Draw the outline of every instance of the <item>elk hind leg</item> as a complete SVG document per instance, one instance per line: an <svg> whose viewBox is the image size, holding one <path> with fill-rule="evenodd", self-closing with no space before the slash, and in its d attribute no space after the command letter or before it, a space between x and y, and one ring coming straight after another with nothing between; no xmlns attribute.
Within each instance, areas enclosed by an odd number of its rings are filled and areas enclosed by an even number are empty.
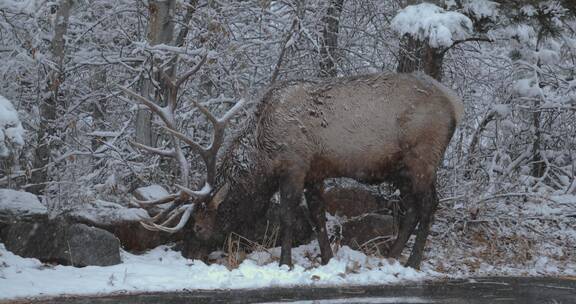
<svg viewBox="0 0 576 304"><path fill-rule="evenodd" d="M404 248L406 244L413 232L418 222L420 211L419 213L418 195L411 189L407 191L408 187L405 187L401 190L403 194L403 203L406 208L406 213L401 222L399 228L398 235L389 252L388 256L396 259L400 257Z"/></svg>
<svg viewBox="0 0 576 304"><path fill-rule="evenodd" d="M326 216L324 202L322 198L323 186L322 182L311 186L307 187L306 200L316 232L319 244L321 255L321 263L326 265L333 256L332 247L331 249L326 227Z"/></svg>
<svg viewBox="0 0 576 304"><path fill-rule="evenodd" d="M439 202L434 184L433 184L423 197L422 205L420 210L418 230L416 234L416 239L410 256L406 265L415 269L419 269L422 260L423 254L427 239L436 209Z"/></svg>
<svg viewBox="0 0 576 304"><path fill-rule="evenodd" d="M280 265L287 265L292 267L292 259L291 254L293 239L293 233L294 217L296 209L301 200L303 189L304 188L302 175L297 174L287 174L281 178L280 185L280 212L281 210L280 219L281 252Z"/></svg>

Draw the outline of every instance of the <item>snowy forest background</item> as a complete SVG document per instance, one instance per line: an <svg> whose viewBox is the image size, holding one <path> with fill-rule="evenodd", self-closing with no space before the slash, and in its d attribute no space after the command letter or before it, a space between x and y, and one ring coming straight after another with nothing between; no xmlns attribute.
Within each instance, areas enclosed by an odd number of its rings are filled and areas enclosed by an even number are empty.
<svg viewBox="0 0 576 304"><path fill-rule="evenodd" d="M161 105L176 93L175 123L191 137L207 143L210 138L210 125L191 101L195 100L221 115L243 97L252 104L271 83L292 79L345 76L370 73L423 70L458 92L465 102L465 117L454 137L440 169L438 184L441 201L429 246L437 270L459 267L478 268L482 260L494 265L540 263L542 258L574 263L576 239L576 2L569 0L543 1L523 0L501 1L463 0L430 1L402 0L286 0L279 1L153 0L87 0L34 1L1 0L0 5L0 94L8 100L0 99L0 188L20 189L40 195L54 213L99 200L127 205L134 188L157 183L171 190L180 180L178 162L139 149L133 142L171 150L171 138L161 131L162 121L120 93L117 84L154 97ZM190 188L201 186L204 169L201 160L192 153L186 153L191 166ZM177 91L169 87L163 75L170 75L183 80ZM184 77L200 63L200 69L189 78ZM423 2L436 5L405 8ZM234 123L242 123L246 110ZM17 111L22 127L14 118Z"/></svg>

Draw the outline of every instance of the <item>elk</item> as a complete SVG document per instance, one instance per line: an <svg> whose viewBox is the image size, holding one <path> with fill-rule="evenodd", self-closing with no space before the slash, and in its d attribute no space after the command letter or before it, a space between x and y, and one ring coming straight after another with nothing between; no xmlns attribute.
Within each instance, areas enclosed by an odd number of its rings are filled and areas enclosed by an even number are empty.
<svg viewBox="0 0 576 304"><path fill-rule="evenodd" d="M197 105L213 124L215 129L210 146L206 149L169 125L167 131L199 153L206 163L208 176L202 190L196 191L178 185L181 192L156 201L138 203L144 207L173 201L172 206L162 213L143 223L149 229L173 232L181 229L192 215L194 222L194 232L201 239L207 240L251 224L266 211L272 195L279 191L281 207L280 234L281 250L280 265L291 265L292 231L294 212L304 192L319 242L322 263L327 263L333 255L327 233L324 208L321 198L324 180L328 178L349 177L365 183L391 183L400 189L406 212L388 256L398 258L418 224L416 240L406 265L418 269L438 200L435 185L437 169L463 112L461 101L452 91L430 77L420 73L409 74L379 74L315 81L290 81L275 85L267 90L242 128L227 141L225 152L218 158L218 150L224 142L224 130L226 123L241 105L237 104L219 120L202 106ZM125 92L141 101L142 97L124 88ZM179 215L183 215L175 226L170 226Z"/></svg>

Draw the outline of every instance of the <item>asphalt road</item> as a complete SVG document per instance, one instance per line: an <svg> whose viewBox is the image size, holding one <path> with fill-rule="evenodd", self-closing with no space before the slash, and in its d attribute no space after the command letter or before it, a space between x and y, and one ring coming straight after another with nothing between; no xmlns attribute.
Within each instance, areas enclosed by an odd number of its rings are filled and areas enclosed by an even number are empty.
<svg viewBox="0 0 576 304"><path fill-rule="evenodd" d="M441 303L535 303L541 304L576 303L576 278L569 279L551 278L479 278L471 280L454 280L402 285L364 286L352 287L331 287L313 288L309 287L275 288L252 290L230 290L190 291L171 293L121 294L98 297L64 297L31 301L20 301L16 303L63 304L97 304L112 303L125 304L140 303L144 304L153 303L169 303L173 304L186 303L320 303Z"/></svg>

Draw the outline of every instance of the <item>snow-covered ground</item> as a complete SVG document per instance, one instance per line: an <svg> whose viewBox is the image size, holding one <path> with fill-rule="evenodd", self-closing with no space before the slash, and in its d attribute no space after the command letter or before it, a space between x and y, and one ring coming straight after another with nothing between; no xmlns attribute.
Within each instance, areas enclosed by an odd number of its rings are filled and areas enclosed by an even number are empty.
<svg viewBox="0 0 576 304"><path fill-rule="evenodd" d="M448 269L438 273L439 256L424 262L421 272L403 266L395 260L369 256L345 246L339 249L335 257L328 265L320 266L309 258L318 255L317 241L310 244L298 247L293 252L296 266L290 271L287 266L279 267L277 262L280 250L275 248L265 252L252 253L236 268L230 270L226 266L218 264L207 265L201 261L183 258L180 253L166 246L161 246L142 255L136 255L125 252L122 253L123 264L104 267L91 266L82 268L47 265L35 259L23 258L13 254L0 243L0 301L22 298L31 298L68 295L98 295L114 293L165 292L198 289L244 289L299 286L337 286L395 284L419 281L476 276L508 275L551 276L576 276L576 264L566 264L543 256L535 259L533 265L514 265L499 267L482 263L473 271L465 267L458 270ZM446 263L454 262L452 258L447 258ZM463 259L461 265L467 265Z"/></svg>
<svg viewBox="0 0 576 304"><path fill-rule="evenodd" d="M541 200L499 199L476 202L462 202L444 203L438 214L429 239L422 271L405 268L395 260L369 255L344 247L338 249L335 257L328 265L322 266L318 263L319 248L316 241L293 250L293 257L296 265L293 270L278 266L280 248L274 248L248 254L240 265L231 269L219 263L208 265L200 261L183 258L180 253L166 246L162 246L141 255L122 252L122 264L104 267L93 266L81 268L47 265L35 259L18 257L9 251L0 242L0 301L28 297L107 294L117 292L134 292L173 291L196 289L232 289L301 286L332 286L386 284L395 284L415 281L484 276L561 276L576 277L576 259L574 250L576 242L576 225L574 204L576 200L575 195L560 195ZM329 217L330 224L335 226L337 217ZM219 254L212 254L215 260Z"/></svg>
<svg viewBox="0 0 576 304"><path fill-rule="evenodd" d="M429 267L437 272L446 273L456 277L473 276L500 276L504 275L527 276L576 276L576 195L565 194L525 197L524 195L506 194L501 196L487 196L483 198L443 204L436 214L436 219L429 237L427 256L424 268Z"/></svg>
<svg viewBox="0 0 576 304"><path fill-rule="evenodd" d="M200 261L185 259L180 254L165 246L159 247L143 255L123 254L123 263L115 266L77 268L69 266L50 266L33 259L19 257L6 250L3 244L0 244L0 301L14 298L65 295L89 295L118 292L174 291L186 289L227 289L258 288L303 285L316 286L339 285L363 285L407 282L432 278L441 275L431 271L418 272L410 268L402 267L397 261L380 258L370 257L346 247L340 248L335 257L326 266L312 267L307 257L317 255L317 244L314 242L309 245L297 247L293 252L296 264L293 270L289 270L287 266L279 267L277 262L271 262L279 253L279 249L275 248L268 253L252 254L236 268L231 270L222 265L214 264L209 266Z"/></svg>

